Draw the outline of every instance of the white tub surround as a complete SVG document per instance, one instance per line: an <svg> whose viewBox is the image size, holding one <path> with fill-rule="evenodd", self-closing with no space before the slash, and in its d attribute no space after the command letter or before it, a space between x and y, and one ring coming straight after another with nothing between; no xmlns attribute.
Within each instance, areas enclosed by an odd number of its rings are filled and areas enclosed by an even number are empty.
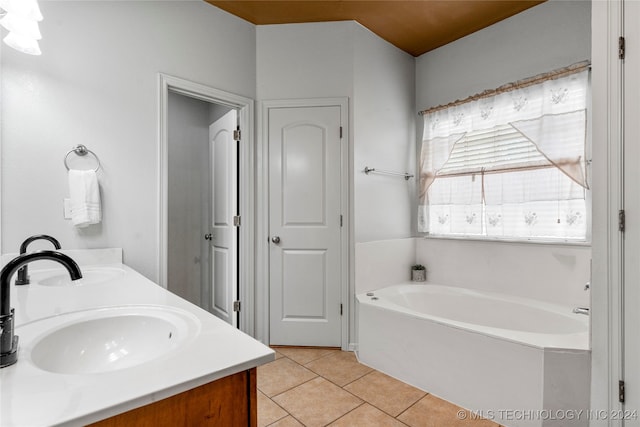
<svg viewBox="0 0 640 427"><path fill-rule="evenodd" d="M403 238L356 243L355 248L355 294L387 287L391 283L398 283L411 280L411 266L416 264L416 238Z"/></svg>
<svg viewBox="0 0 640 427"><path fill-rule="evenodd" d="M590 293L584 289L591 276L591 247L587 245L548 244L527 242L513 242L482 240L448 239L433 238L416 239L416 261L426 266L428 270L428 280L433 283L500 293L565 305L590 307Z"/></svg>
<svg viewBox="0 0 640 427"><path fill-rule="evenodd" d="M440 397L490 418L507 427L588 426L586 411L589 407L589 377L590 355L588 337L588 316L572 314L572 307L504 295L436 285L401 284L358 296L359 344L358 357L361 362ZM585 410L582 417L566 418L552 417L548 414L567 410L576 411Z"/></svg>
<svg viewBox="0 0 640 427"><path fill-rule="evenodd" d="M203 310L167 291L120 262L116 252L116 257L106 256L104 251L87 256L90 251L79 257L81 269L87 273L85 283L68 285L54 278L66 273L62 268L39 270L36 263L30 266L31 285L17 287L11 284L11 304L16 313L16 335L20 336L18 363L0 370L0 423L3 427L22 426L84 425L122 413L180 393L236 373L250 369L274 359L274 351ZM82 318L84 312L101 314L115 312L126 314L137 310L149 316L154 312L170 312L182 317L192 332L194 327L197 332L163 355L144 363L108 372L85 374L64 374L49 372L37 367L30 352L46 334L70 324L62 319ZM105 263L92 263L98 259ZM51 328L56 321L62 323Z"/></svg>

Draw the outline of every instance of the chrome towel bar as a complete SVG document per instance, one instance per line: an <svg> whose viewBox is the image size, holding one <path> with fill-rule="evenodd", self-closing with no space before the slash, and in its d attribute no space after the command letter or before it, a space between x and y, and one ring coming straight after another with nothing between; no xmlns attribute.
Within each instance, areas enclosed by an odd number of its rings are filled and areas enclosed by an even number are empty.
<svg viewBox="0 0 640 427"><path fill-rule="evenodd" d="M365 166L364 171L364 173L368 175L370 173L375 173L393 176L400 176L404 177L405 180L409 180L409 179L414 177L414 175L413 174L398 172L383 170L372 168Z"/></svg>

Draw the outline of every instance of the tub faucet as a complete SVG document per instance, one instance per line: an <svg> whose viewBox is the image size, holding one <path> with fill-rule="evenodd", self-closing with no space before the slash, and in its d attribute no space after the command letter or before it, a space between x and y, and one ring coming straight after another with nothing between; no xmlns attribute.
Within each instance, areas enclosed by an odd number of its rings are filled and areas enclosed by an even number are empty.
<svg viewBox="0 0 640 427"><path fill-rule="evenodd" d="M580 314L589 315L590 311L590 309L585 307L577 307L573 309L573 313L578 314Z"/></svg>
<svg viewBox="0 0 640 427"><path fill-rule="evenodd" d="M13 274L20 268L35 260L48 260L55 261L63 265L69 273L72 280L77 280L83 277L79 267L70 257L61 253L54 251L44 250L20 255L7 263L0 272L0 369L13 364L17 362L18 336L14 336L14 309L10 307L10 285Z"/></svg>
<svg viewBox="0 0 640 427"><path fill-rule="evenodd" d="M20 247L20 253L21 255L26 253L27 247L31 242L38 240L46 240L50 242L54 245L55 249L61 249L60 243L54 238L50 236L46 235L33 235L25 240ZM28 266L26 265L21 268L18 271L17 277L15 281L15 285L26 285L30 283L28 272Z"/></svg>

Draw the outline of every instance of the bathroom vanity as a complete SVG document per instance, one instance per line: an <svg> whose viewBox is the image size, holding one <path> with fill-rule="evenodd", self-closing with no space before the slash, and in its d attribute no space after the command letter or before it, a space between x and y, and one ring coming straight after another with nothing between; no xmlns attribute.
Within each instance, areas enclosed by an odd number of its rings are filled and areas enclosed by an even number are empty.
<svg viewBox="0 0 640 427"><path fill-rule="evenodd" d="M11 304L15 311L15 334L19 336L18 362L0 370L0 424L4 427L94 425L98 426L169 425L256 426L256 367L274 359L274 351L198 307L165 290L122 263L120 249L82 251L64 251L80 265L84 279L72 283L66 271L57 265L38 261L30 265L31 285L11 287ZM12 256L3 256L3 265Z"/></svg>

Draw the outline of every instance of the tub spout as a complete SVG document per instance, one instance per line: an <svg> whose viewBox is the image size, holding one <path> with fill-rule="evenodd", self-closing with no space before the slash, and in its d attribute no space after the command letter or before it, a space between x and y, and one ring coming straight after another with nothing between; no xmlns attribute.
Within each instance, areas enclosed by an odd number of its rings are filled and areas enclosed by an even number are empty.
<svg viewBox="0 0 640 427"><path fill-rule="evenodd" d="M573 309L573 313L578 314L580 314L589 315L590 311L590 309L585 307L577 307Z"/></svg>

